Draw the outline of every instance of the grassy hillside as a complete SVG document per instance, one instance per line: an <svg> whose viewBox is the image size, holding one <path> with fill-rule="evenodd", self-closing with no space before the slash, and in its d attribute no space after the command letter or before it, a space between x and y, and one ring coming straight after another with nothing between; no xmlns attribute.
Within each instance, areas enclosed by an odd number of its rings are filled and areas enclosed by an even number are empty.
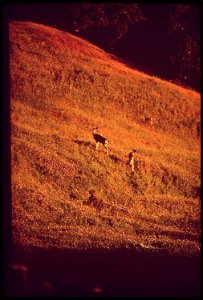
<svg viewBox="0 0 203 300"><path fill-rule="evenodd" d="M146 248L155 251L163 251L191 255L199 253L200 243L200 94L132 69L107 53L84 40L53 28L33 23L13 22L10 26L11 133L12 177L12 210L13 240L15 245L65 248L116 248L123 247L141 250ZM96 152L91 128L99 126L99 132L109 139L110 155L106 155L104 147ZM135 174L127 164L128 154L134 147L138 148ZM95 191L95 196L102 207L88 204L91 189ZM152 118L153 124L146 123L147 117Z"/></svg>

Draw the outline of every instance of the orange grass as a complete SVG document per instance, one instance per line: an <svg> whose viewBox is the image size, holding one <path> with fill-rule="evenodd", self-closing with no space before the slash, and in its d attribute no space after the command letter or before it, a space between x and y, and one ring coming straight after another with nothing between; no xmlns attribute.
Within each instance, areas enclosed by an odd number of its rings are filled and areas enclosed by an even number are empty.
<svg viewBox="0 0 203 300"><path fill-rule="evenodd" d="M15 245L67 248L116 248L120 247L159 250L190 255L200 253L200 143L198 131L200 124L200 94L132 69L117 60L97 47L81 39L47 26L26 22L12 22L10 26L11 98L12 210L13 239ZM96 152L91 128L98 126L100 133L109 139L110 155L106 156L105 149L101 146L100 151ZM128 154L136 146L139 151L136 158L136 170L133 174L127 164ZM96 198L102 203L102 210L95 206L86 204L91 189L95 189ZM144 120L148 116L153 118L153 125L147 124Z"/></svg>

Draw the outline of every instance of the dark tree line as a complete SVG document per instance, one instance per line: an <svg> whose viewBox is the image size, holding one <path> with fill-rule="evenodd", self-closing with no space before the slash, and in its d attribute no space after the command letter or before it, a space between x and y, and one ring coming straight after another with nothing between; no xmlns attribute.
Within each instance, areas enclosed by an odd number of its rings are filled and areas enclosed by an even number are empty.
<svg viewBox="0 0 203 300"><path fill-rule="evenodd" d="M70 14L73 18L72 22L74 30L94 40L106 48L108 48L115 44L125 36L129 30L130 27L144 20L143 14L137 4L129 3L112 3L100 3L94 4L81 3L71 5Z"/></svg>
<svg viewBox="0 0 203 300"><path fill-rule="evenodd" d="M199 91L200 89L200 8L198 4L161 4L147 3L143 4L129 3L85 3L51 4L20 4L12 5L5 10L11 20L25 20L34 21L50 25L82 37L96 44L106 50L124 59L133 66L156 76L179 83L187 87L191 87Z"/></svg>
<svg viewBox="0 0 203 300"><path fill-rule="evenodd" d="M174 7L171 7L171 11L169 15L170 25L169 30L171 37L174 41L174 46L170 54L170 60L173 66L177 66L177 78L182 82L191 83L193 78L193 80L200 84L200 8L196 5L178 4Z"/></svg>

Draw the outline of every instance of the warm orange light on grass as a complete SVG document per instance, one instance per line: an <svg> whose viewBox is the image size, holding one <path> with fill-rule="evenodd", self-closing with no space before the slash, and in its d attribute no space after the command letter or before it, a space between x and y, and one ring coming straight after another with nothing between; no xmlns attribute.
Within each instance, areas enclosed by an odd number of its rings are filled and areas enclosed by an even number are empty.
<svg viewBox="0 0 203 300"><path fill-rule="evenodd" d="M13 22L10 27L11 55L11 114L12 196L13 236L14 243L29 246L65 248L101 248L138 247L150 249L163 249L172 253L198 254L200 247L200 203L199 199L200 187L200 142L196 134L196 126L200 119L200 95L172 84L131 69L115 60L107 53L85 41L69 34L46 26L31 23ZM105 149L96 150L91 128L96 126L100 127L100 133L109 139L110 154L108 158ZM93 205L85 205L88 199L90 190L95 190L95 195L104 205L100 211ZM136 170L132 174L128 161L128 154L135 146L139 151L136 157ZM145 124L145 116L153 118L153 124Z"/></svg>

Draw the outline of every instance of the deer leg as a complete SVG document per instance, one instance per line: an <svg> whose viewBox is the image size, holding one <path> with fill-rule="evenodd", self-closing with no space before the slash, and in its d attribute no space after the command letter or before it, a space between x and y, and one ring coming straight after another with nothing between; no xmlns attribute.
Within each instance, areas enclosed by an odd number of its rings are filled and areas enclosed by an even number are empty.
<svg viewBox="0 0 203 300"><path fill-rule="evenodd" d="M104 146L105 147L107 151L107 155L109 155L108 141L105 141Z"/></svg>
<svg viewBox="0 0 203 300"><path fill-rule="evenodd" d="M133 158L130 160L130 165L133 172L134 170L134 159Z"/></svg>
<svg viewBox="0 0 203 300"><path fill-rule="evenodd" d="M97 142L96 145L96 150L99 150L99 142Z"/></svg>

